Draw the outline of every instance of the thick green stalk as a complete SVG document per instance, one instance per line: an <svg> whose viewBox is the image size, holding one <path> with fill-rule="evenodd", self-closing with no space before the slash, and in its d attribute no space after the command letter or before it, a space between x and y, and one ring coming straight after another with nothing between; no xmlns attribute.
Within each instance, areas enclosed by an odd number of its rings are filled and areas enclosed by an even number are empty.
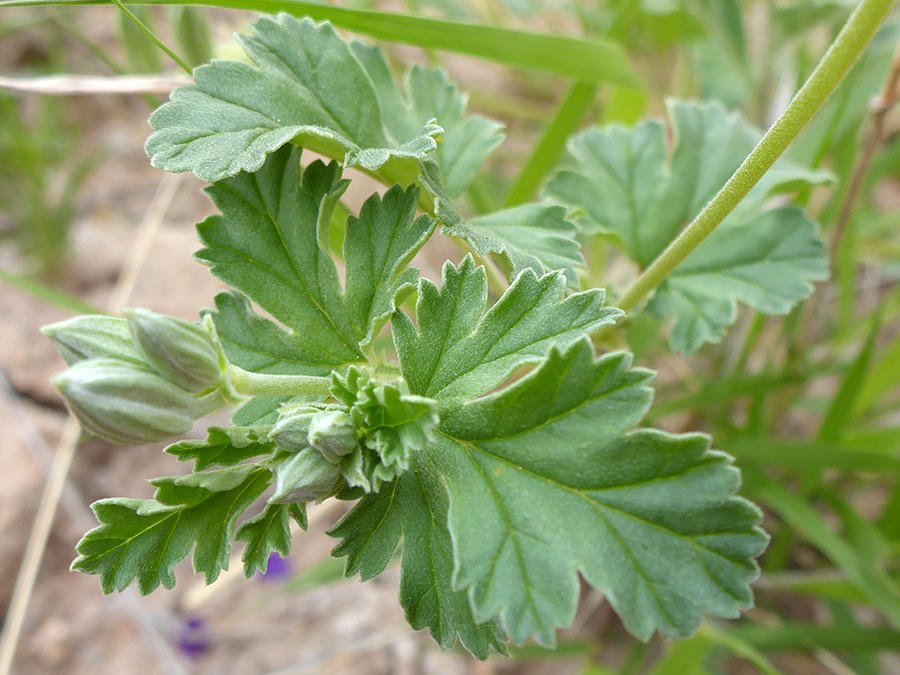
<svg viewBox="0 0 900 675"><path fill-rule="evenodd" d="M616 305L626 311L632 309L663 282L684 259L702 243L750 191L783 153L798 134L811 120L834 91L860 56L894 4L896 0L862 0L820 62L788 107L720 191L695 219L635 281L625 292Z"/></svg>
<svg viewBox="0 0 900 675"><path fill-rule="evenodd" d="M249 396L292 396L297 395L328 396L331 385L331 378L314 376L265 374L250 372L233 365L229 365L228 376L230 384L238 394Z"/></svg>

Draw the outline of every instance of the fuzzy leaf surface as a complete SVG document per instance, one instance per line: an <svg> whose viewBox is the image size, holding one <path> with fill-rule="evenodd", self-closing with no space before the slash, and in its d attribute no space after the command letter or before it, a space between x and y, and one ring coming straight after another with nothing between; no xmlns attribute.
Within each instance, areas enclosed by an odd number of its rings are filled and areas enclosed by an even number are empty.
<svg viewBox="0 0 900 675"><path fill-rule="evenodd" d="M303 170L300 165L300 150L289 145L272 154L263 168L254 174L243 173L210 187L207 191L223 215L210 217L197 227L205 247L196 256L211 267L213 274L253 300L288 329L256 315L249 304L233 293L217 297L216 326L230 360L242 367L259 372L322 374L342 365L362 359L362 350L393 311L395 300L412 290L417 271L405 266L433 231L434 221L426 216L415 217L418 190L394 187L383 196L373 195L362 207L359 218L348 217L344 245L346 276L344 289L327 245L328 228L335 203L347 186L336 163L315 162Z"/></svg>
<svg viewBox="0 0 900 675"><path fill-rule="evenodd" d="M453 554L451 538L447 526L447 493L432 463L427 460L428 451L418 452L409 471L377 492L366 496L328 533L343 540L333 550L333 555L347 558L345 575L359 574L363 581L376 577L384 571L402 541L400 600L410 624L416 631L427 627L441 648L449 649L459 640L475 657L486 658L490 649L505 653L505 637L495 622L476 622L466 593L452 589Z"/></svg>
<svg viewBox="0 0 900 675"><path fill-rule="evenodd" d="M239 43L253 64L218 60L194 70L195 84L173 91L171 101L154 112L149 123L157 131L147 140L146 149L154 166L172 172L192 171L200 178L214 183L243 171L254 172L262 166L268 154L291 141L368 170L377 171L390 161L414 163L436 147L435 137L443 130L429 119L416 131L396 138L386 131L375 87L359 60L328 23L317 24L309 19L300 20L283 13L275 17L262 17L251 27L249 36L238 36Z"/></svg>
<svg viewBox="0 0 900 675"><path fill-rule="evenodd" d="M194 471L203 471L213 466L225 467L237 465L250 458L271 453L272 444L262 439L256 429L245 427L210 427L207 431L207 439L188 439L177 442L167 447L165 451L176 456L179 461L195 460Z"/></svg>
<svg viewBox="0 0 900 675"><path fill-rule="evenodd" d="M271 482L271 471L250 464L225 469L156 480L157 490L156 499L106 499L94 503L92 507L100 525L86 534L78 544L78 556L71 569L99 575L103 592L121 591L134 581L142 594L148 594L160 585L171 589L175 582L173 568L194 549L193 564L195 571L204 573L208 584L214 581L222 569L227 569L236 520L265 490Z"/></svg>
<svg viewBox="0 0 900 675"><path fill-rule="evenodd" d="M718 104L696 104L673 101L668 106L677 143L667 159L665 127L657 121L647 121L631 129L618 126L590 130L572 139L568 147L578 169L561 169L548 184L547 196L569 207L586 232L606 232L616 236L631 259L642 268L648 266L717 193L762 136L760 132L736 115L729 114ZM766 201L775 193L798 186L827 182L831 175L779 160L727 218L719 230L731 229L731 235L712 234L674 273L678 276L686 265L721 270L721 275L706 275L702 289L671 295L654 306L676 316L670 342L674 349L690 353L706 342L718 342L735 317L735 302L743 302L757 308L766 304L780 309L762 311L782 313L810 294L813 281L824 279L825 257L814 225L804 219L800 211L771 211ZM741 273L739 257L747 260L753 277L772 280L768 285L777 285L777 302L767 303L762 297L769 289L733 281ZM797 231L782 233L785 250L772 251L778 244L761 240L771 239L773 218Z"/></svg>
<svg viewBox="0 0 900 675"><path fill-rule="evenodd" d="M451 82L444 71L413 65L406 75L403 88L398 87L380 49L355 40L349 45L374 83L387 131L395 138L410 137L434 118L443 130L435 150L429 154L438 167L448 194L453 199L457 199L474 180L488 156L503 140L502 125L483 116L466 116L468 97Z"/></svg>
<svg viewBox="0 0 900 675"><path fill-rule="evenodd" d="M604 593L631 632L644 641L655 631L671 636L692 634L705 613L733 617L753 602L748 585L759 574L753 558L763 550L768 539L758 527L760 512L748 502L733 495L741 479L725 454L709 451L709 438L699 435L677 436L649 429L626 433L650 406L649 372L630 368L630 355L611 354L595 360L589 341L582 341L561 352L554 350L537 370L500 393L474 401L447 415L438 452L450 497L450 526L457 558L453 587L467 589L478 620L498 617L511 638L520 643L531 637L553 645L555 628L569 625L574 618L579 590L576 571Z"/></svg>
<svg viewBox="0 0 900 675"><path fill-rule="evenodd" d="M475 265L470 255L458 267L445 263L440 289L428 280L421 279L416 309L417 327L402 311L394 314L392 329L403 373L413 393L437 399L442 408L453 402L474 398L501 384L516 368L541 361L553 346L565 346L616 320L622 313L619 309L603 306L605 294L600 288L567 296L565 276L557 272L538 277L531 269L524 270L495 305L486 311L487 283L484 269Z"/></svg>
<svg viewBox="0 0 900 675"><path fill-rule="evenodd" d="M441 233L465 240L479 255L496 254L511 281L523 270L530 269L539 274L560 269L564 271L570 286L577 287L578 279L576 269L583 268L584 264L576 237L579 229L566 219L564 209L552 204L528 204L503 210L465 221L457 210L436 162L430 159L420 162L420 182L433 198L435 215L442 225Z"/></svg>
<svg viewBox="0 0 900 675"><path fill-rule="evenodd" d="M235 540L245 542L245 546L242 556L246 578L250 578L257 572L266 573L270 552L276 551L283 557L289 554L291 546L290 522L292 517L306 530L307 521L305 505L293 504L274 504L270 503L256 516L244 522L235 534Z"/></svg>
<svg viewBox="0 0 900 675"><path fill-rule="evenodd" d="M675 316L669 343L681 352L692 352L707 342L719 342L736 318L738 300L766 314L785 314L800 299L812 293L813 282L825 280L828 275L823 243L818 239L816 225L805 218L799 208L783 207L762 214L745 225L723 224L692 254L684 261L660 287L648 308L661 316Z"/></svg>

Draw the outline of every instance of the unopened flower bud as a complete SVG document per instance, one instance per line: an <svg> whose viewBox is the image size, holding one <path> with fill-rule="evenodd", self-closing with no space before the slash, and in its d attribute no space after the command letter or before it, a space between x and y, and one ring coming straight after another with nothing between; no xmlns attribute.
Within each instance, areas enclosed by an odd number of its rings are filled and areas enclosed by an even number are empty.
<svg viewBox="0 0 900 675"><path fill-rule="evenodd" d="M85 315L43 327L40 331L52 341L57 350L70 366L84 360L100 358L112 358L140 365L144 363L143 358L133 344L127 321L121 318L99 315Z"/></svg>
<svg viewBox="0 0 900 675"><path fill-rule="evenodd" d="M279 466L276 476L276 491L269 501L273 503L303 503L325 499L338 491L341 481L340 467L326 460L319 451L313 448L308 448L292 456Z"/></svg>
<svg viewBox="0 0 900 675"><path fill-rule="evenodd" d="M279 448L291 452L298 452L310 447L308 438L311 420L321 410L311 406L301 404L280 408L278 420L267 435Z"/></svg>
<svg viewBox="0 0 900 675"><path fill-rule="evenodd" d="M112 359L93 359L80 362L57 377L54 381L72 413L87 431L115 443L125 445L140 445L174 438L189 431L198 412L198 402L192 395L145 368Z"/></svg>
<svg viewBox="0 0 900 675"><path fill-rule="evenodd" d="M223 377L217 346L210 331L207 327L174 317L159 314L146 310L138 309L126 311L127 320L135 345L146 360L163 378L189 392L198 393L216 387Z"/></svg>
<svg viewBox="0 0 900 675"><path fill-rule="evenodd" d="M317 450L329 461L336 464L340 462L342 457L352 452L358 447L358 440L356 426L348 413L340 410L326 410L315 415L310 422L308 438L311 446Z"/></svg>

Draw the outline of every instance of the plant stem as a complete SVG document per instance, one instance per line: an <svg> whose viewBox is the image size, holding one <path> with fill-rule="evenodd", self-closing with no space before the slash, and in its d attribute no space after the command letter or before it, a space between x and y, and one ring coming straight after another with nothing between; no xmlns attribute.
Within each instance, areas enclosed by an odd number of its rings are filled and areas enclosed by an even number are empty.
<svg viewBox="0 0 900 675"><path fill-rule="evenodd" d="M787 108L721 190L694 220L632 284L616 304L625 311L632 309L663 282L683 260L703 242L750 191L783 153L800 132L811 120L837 87L860 56L894 4L896 0L862 0L815 69Z"/></svg>
<svg viewBox="0 0 900 675"><path fill-rule="evenodd" d="M897 103L900 98L900 46L899 44L892 60L889 72L879 96L873 103L870 129L855 163L850 181L846 190L829 244L829 256L833 268L836 262L841 243L855 209L873 159L884 138L885 126L887 114Z"/></svg>
<svg viewBox="0 0 900 675"><path fill-rule="evenodd" d="M249 396L269 395L274 396L291 396L295 395L328 396L331 385L331 379L327 377L296 375L285 375L254 373L229 364L228 373L229 381L237 393Z"/></svg>

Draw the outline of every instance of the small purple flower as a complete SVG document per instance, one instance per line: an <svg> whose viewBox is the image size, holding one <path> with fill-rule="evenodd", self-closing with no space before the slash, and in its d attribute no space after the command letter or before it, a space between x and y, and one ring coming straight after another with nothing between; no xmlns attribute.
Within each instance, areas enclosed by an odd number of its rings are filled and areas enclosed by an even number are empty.
<svg viewBox="0 0 900 675"><path fill-rule="evenodd" d="M284 580L290 576L291 572L291 567L289 561L277 553L272 552L268 559L266 572L261 572L260 575L265 582L279 582Z"/></svg>
<svg viewBox="0 0 900 675"><path fill-rule="evenodd" d="M211 638L209 629L206 622L202 617L196 616L184 617L179 631L176 636L176 643L180 650L187 656L191 658L198 658L207 652L211 645Z"/></svg>

